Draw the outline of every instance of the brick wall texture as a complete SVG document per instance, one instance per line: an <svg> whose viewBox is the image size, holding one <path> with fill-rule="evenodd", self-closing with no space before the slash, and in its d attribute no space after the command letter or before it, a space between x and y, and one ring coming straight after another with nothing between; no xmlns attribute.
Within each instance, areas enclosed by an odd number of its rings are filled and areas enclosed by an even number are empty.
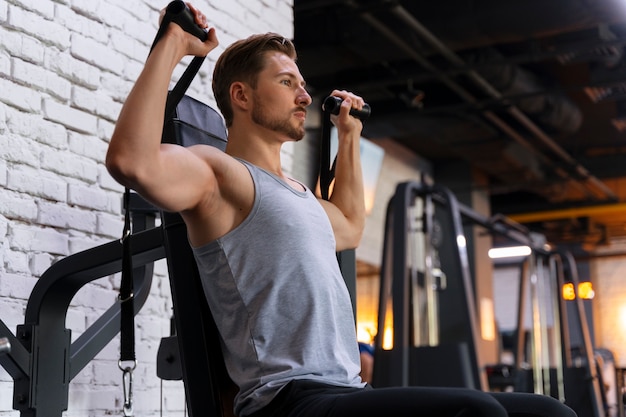
<svg viewBox="0 0 626 417"><path fill-rule="evenodd" d="M26 303L33 287L41 275L55 262L72 254L119 238L122 230L121 194L123 190L108 174L103 165L107 145L123 102L141 69L156 31L159 11L168 1L140 0L0 0L0 318L14 333L17 325L23 323ZM156 377L155 359L160 338L168 335L171 304L165 262L158 261L150 295L136 322L136 332L138 365L134 375L134 408L137 416L185 416L183 384L174 380L162 382ZM293 0L198 0L193 3L202 9L219 32L220 47L212 53L189 90L189 94L214 105L210 87L212 66L220 51L235 40L253 33L274 31L293 38ZM121 415L123 401L122 374L118 367L119 339L115 338L71 383L67 416ZM115 301L120 280L117 275L102 278L80 290L71 303L66 322L74 340ZM0 366L0 416L18 416L12 405L13 383L8 373ZM184 71L182 64L175 72L174 81ZM285 160L292 161L293 157L288 153Z"/></svg>

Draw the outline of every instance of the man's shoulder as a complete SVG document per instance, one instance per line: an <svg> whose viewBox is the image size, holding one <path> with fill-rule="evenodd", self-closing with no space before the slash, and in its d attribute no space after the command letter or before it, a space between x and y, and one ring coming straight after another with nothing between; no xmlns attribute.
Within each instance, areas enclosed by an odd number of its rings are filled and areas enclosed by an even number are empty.
<svg viewBox="0 0 626 417"><path fill-rule="evenodd" d="M245 168L238 159L219 149L209 145L201 144L191 146L189 149L199 157L205 161L218 177L226 174L230 175L239 173L240 174L245 174Z"/></svg>

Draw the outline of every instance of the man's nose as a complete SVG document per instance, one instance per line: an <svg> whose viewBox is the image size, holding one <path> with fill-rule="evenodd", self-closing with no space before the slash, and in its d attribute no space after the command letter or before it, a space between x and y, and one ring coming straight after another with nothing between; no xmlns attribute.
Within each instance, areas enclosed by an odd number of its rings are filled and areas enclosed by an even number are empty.
<svg viewBox="0 0 626 417"><path fill-rule="evenodd" d="M299 104L303 106L308 106L312 103L312 99L308 92L303 88L301 88L301 92L298 97L298 104Z"/></svg>

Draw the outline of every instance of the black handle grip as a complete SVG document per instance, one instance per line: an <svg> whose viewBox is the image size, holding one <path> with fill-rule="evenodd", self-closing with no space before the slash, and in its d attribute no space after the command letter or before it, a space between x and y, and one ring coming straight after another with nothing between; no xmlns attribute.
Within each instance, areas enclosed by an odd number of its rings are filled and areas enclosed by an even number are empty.
<svg viewBox="0 0 626 417"><path fill-rule="evenodd" d="M175 22L185 31L194 35L204 42L208 37L207 31L200 27L195 22L194 17L191 11L184 1L180 0L174 0L168 4L156 35L151 46L150 51L151 52L164 34L170 22Z"/></svg>
<svg viewBox="0 0 626 417"><path fill-rule="evenodd" d="M192 34L199 38L203 42L207 40L208 36L207 31L197 25L194 18L194 15L184 1L180 0L171 1L166 8L166 19L169 14L170 18L170 21L176 23L187 32Z"/></svg>
<svg viewBox="0 0 626 417"><path fill-rule="evenodd" d="M343 100L341 98L334 96L329 96L323 101L322 108L325 112L329 112L331 114L338 115L339 113L341 104ZM365 103L360 111L354 108L351 108L349 114L354 117L358 118L362 121L366 120L371 114L371 109L369 104Z"/></svg>

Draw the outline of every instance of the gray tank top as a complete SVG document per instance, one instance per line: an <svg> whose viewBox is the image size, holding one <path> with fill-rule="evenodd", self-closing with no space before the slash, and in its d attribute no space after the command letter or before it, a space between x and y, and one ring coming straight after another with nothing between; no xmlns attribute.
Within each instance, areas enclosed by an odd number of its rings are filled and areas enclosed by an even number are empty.
<svg viewBox="0 0 626 417"><path fill-rule="evenodd" d="M205 294L221 335L226 365L231 377L241 390L235 400L235 414L246 415L267 405L280 389L292 379L308 379L339 386L361 387L359 354L351 301L336 260L334 235L327 215L311 191L297 191L276 176L242 160L251 174L255 188L254 204L250 214L239 226L218 240L194 249Z"/></svg>

